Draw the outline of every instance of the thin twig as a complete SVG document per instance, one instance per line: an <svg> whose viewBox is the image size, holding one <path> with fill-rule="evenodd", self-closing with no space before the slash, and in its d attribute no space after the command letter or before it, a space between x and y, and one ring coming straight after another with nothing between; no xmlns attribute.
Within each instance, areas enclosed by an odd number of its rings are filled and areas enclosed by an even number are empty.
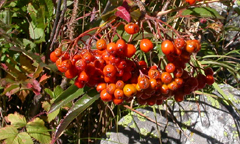
<svg viewBox="0 0 240 144"><path fill-rule="evenodd" d="M56 19L55 19L52 31L50 35L50 41L49 41L51 44L52 45L53 40L56 29L60 16L60 11L62 0L59 0L57 5L56 14ZM52 51L52 47L50 47L50 51Z"/></svg>
<svg viewBox="0 0 240 144"><path fill-rule="evenodd" d="M79 0L74 0L74 4L72 12L72 15L70 20L69 29L69 36L70 40L72 40L74 36L74 32L76 20L78 10L78 6Z"/></svg>
<svg viewBox="0 0 240 144"><path fill-rule="evenodd" d="M126 108L129 109L134 112L144 117L150 121L157 124L158 125L162 127L164 127L159 123L157 122L143 114L136 110L135 110L127 105L122 105Z"/></svg>
<svg viewBox="0 0 240 144"><path fill-rule="evenodd" d="M50 50L54 49L53 48L53 46L59 33L61 25L62 25L62 20L63 22L64 17L67 7L67 0L64 0L64 6L62 12L60 16L60 18L58 22L54 36L50 46Z"/></svg>

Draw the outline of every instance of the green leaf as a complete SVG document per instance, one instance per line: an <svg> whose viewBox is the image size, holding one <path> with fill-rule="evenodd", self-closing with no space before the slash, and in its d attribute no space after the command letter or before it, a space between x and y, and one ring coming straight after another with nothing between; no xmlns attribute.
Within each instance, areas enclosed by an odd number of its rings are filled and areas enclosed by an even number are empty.
<svg viewBox="0 0 240 144"><path fill-rule="evenodd" d="M19 114L20 113L15 112L14 114L10 114L6 117L7 121L11 122L11 125L15 126L17 128L21 128L25 126L26 126L27 123L25 117L24 116Z"/></svg>
<svg viewBox="0 0 240 144"><path fill-rule="evenodd" d="M55 117L56 119L56 117L59 113L60 112L60 108L54 111L55 112L49 113L47 115L47 121L50 123ZM42 103L42 107L43 107L45 111L49 111L51 106L51 104L49 102L45 101Z"/></svg>
<svg viewBox="0 0 240 144"><path fill-rule="evenodd" d="M9 87L5 88L2 94L0 95L4 95L8 92L9 92L14 89L19 88L20 90L19 85L20 84L11 84Z"/></svg>
<svg viewBox="0 0 240 144"><path fill-rule="evenodd" d="M54 90L54 98L58 97L63 91L63 90L60 85L57 85Z"/></svg>
<svg viewBox="0 0 240 144"><path fill-rule="evenodd" d="M26 128L26 129L30 136L37 140L38 141L42 144L46 144L50 143L51 138L50 137L49 130L45 127L44 122L42 119L36 118L34 120L27 123Z"/></svg>
<svg viewBox="0 0 240 144"><path fill-rule="evenodd" d="M60 108L54 111L55 112L49 113L47 115L47 120L49 123L54 119L56 118L60 111Z"/></svg>
<svg viewBox="0 0 240 144"><path fill-rule="evenodd" d="M182 14L184 16L192 15L197 17L212 18L220 19L224 19L225 18L221 16L215 9L208 7L198 7L194 8L189 8L183 11Z"/></svg>
<svg viewBox="0 0 240 144"><path fill-rule="evenodd" d="M61 136L62 133L71 122L74 119L85 110L95 102L99 97L99 95L97 95L93 97L87 96L89 95L85 95L79 99L68 112L64 118L60 123L57 128L54 136L55 139Z"/></svg>
<svg viewBox="0 0 240 144"><path fill-rule="evenodd" d="M224 27L225 31L240 31L240 28L236 26L228 25L230 26L226 26L225 29Z"/></svg>
<svg viewBox="0 0 240 144"><path fill-rule="evenodd" d="M9 144L33 144L33 142L31 138L28 133L24 132L19 132L21 133L17 133L14 137L6 139L4 142L4 143Z"/></svg>
<svg viewBox="0 0 240 144"><path fill-rule="evenodd" d="M50 110L49 113L51 113L61 107L73 100L83 94L83 89L80 89L73 84L72 86L71 86L66 90L59 95L52 105Z"/></svg>
<svg viewBox="0 0 240 144"><path fill-rule="evenodd" d="M44 29L36 27L32 21L29 26L29 30L30 38L35 40L39 39L44 38L45 34L44 33Z"/></svg>
<svg viewBox="0 0 240 144"><path fill-rule="evenodd" d="M47 10L46 10L49 16L47 17L50 18L51 17L54 11L54 5L52 1L53 0L43 0L45 1L45 5L47 8Z"/></svg>
<svg viewBox="0 0 240 144"><path fill-rule="evenodd" d="M45 88L44 91L48 94L49 94L51 98L54 98L54 92L48 88Z"/></svg>
<svg viewBox="0 0 240 144"><path fill-rule="evenodd" d="M0 129L0 140L3 140L8 138L15 137L18 133L17 128L11 125L12 126L8 126L1 128Z"/></svg>

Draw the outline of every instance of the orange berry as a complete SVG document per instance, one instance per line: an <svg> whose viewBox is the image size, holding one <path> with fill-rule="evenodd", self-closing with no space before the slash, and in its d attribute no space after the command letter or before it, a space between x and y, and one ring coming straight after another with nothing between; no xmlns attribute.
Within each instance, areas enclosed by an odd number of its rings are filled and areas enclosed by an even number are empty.
<svg viewBox="0 0 240 144"><path fill-rule="evenodd" d="M169 89L167 85L165 84L163 84L160 89L161 93L164 94L168 94L170 90Z"/></svg>
<svg viewBox="0 0 240 144"><path fill-rule="evenodd" d="M118 80L116 83L116 88L119 89L123 89L125 84L122 80Z"/></svg>
<svg viewBox="0 0 240 144"><path fill-rule="evenodd" d="M147 89L150 85L149 79L145 76L140 75L138 78L138 85L139 85L141 89Z"/></svg>
<svg viewBox="0 0 240 144"><path fill-rule="evenodd" d="M123 103L124 100L122 99L113 98L113 100L112 100L115 105L119 105Z"/></svg>
<svg viewBox="0 0 240 144"><path fill-rule="evenodd" d="M106 65L103 69L103 72L104 76L110 77L114 77L116 75L117 71L116 67L110 64Z"/></svg>
<svg viewBox="0 0 240 144"><path fill-rule="evenodd" d="M50 60L55 63L55 62L60 58L56 56L54 52L53 51L50 55Z"/></svg>
<svg viewBox="0 0 240 144"><path fill-rule="evenodd" d="M116 84L114 83L112 83L108 85L106 90L107 90L108 93L112 95L113 95L115 90L116 90Z"/></svg>
<svg viewBox="0 0 240 144"><path fill-rule="evenodd" d="M78 73L77 69L73 66L65 72L65 77L66 77L70 79L71 79L77 76L78 74Z"/></svg>
<svg viewBox="0 0 240 144"><path fill-rule="evenodd" d="M181 50L184 49L184 48L186 44L186 43L183 38L178 38L174 40L174 44L176 48Z"/></svg>
<svg viewBox="0 0 240 144"><path fill-rule="evenodd" d="M162 51L165 55L169 55L170 54L175 53L175 48L173 44L170 40L166 40L162 42L161 47Z"/></svg>
<svg viewBox="0 0 240 144"><path fill-rule="evenodd" d="M114 97L117 99L124 99L124 94L123 90L119 89L115 89L114 93Z"/></svg>
<svg viewBox="0 0 240 144"><path fill-rule="evenodd" d="M166 72L170 73L174 72L176 67L175 66L173 63L168 63L165 68Z"/></svg>
<svg viewBox="0 0 240 144"><path fill-rule="evenodd" d="M125 52L127 48L127 44L126 43L123 39L119 39L116 43L117 47L117 52L119 52L118 56L119 55L125 54L123 53Z"/></svg>
<svg viewBox="0 0 240 144"><path fill-rule="evenodd" d="M86 83L84 81L80 81L76 79L74 83L78 88L83 88L84 87Z"/></svg>
<svg viewBox="0 0 240 144"><path fill-rule="evenodd" d="M171 82L167 85L169 89L173 91L178 89L178 84L174 81Z"/></svg>
<svg viewBox="0 0 240 144"><path fill-rule="evenodd" d="M148 39L142 39L140 43L140 49L144 52L146 53L153 49L153 43Z"/></svg>
<svg viewBox="0 0 240 144"><path fill-rule="evenodd" d="M130 58L134 55L136 51L136 47L132 44L127 44L127 47L124 54L126 57Z"/></svg>
<svg viewBox="0 0 240 144"><path fill-rule="evenodd" d="M166 72L163 72L161 75L161 81L166 84L170 83L172 81L172 77L170 73Z"/></svg>
<svg viewBox="0 0 240 144"><path fill-rule="evenodd" d="M174 73L174 77L177 78L181 77L183 74L183 69L179 67L180 68L176 68L174 72L172 73Z"/></svg>
<svg viewBox="0 0 240 144"><path fill-rule="evenodd" d="M130 24L127 24L124 26L124 30L129 34L134 34L138 33L140 29L138 25L133 23L128 23Z"/></svg>
<svg viewBox="0 0 240 144"><path fill-rule="evenodd" d="M158 79L160 78L161 74L157 69L150 69L148 72L148 74L149 78Z"/></svg>
<svg viewBox="0 0 240 144"><path fill-rule="evenodd" d="M101 91L100 96L100 97L102 100L103 101L107 102L112 101L113 97L112 95L108 93L106 89L105 89Z"/></svg>
<svg viewBox="0 0 240 144"><path fill-rule="evenodd" d="M127 97L133 97L137 92L136 87L134 85L130 84L126 84L123 89L124 95Z"/></svg>
<svg viewBox="0 0 240 144"><path fill-rule="evenodd" d="M62 51L61 48L56 48L54 51L55 55L58 57L60 57L62 55Z"/></svg>
<svg viewBox="0 0 240 144"><path fill-rule="evenodd" d="M117 52L117 47L116 43L112 42L108 44L107 47L107 52L110 54L115 55Z"/></svg>
<svg viewBox="0 0 240 144"><path fill-rule="evenodd" d="M101 51L106 49L107 48L107 44L105 40L103 39L99 39L96 43L96 48Z"/></svg>
<svg viewBox="0 0 240 144"><path fill-rule="evenodd" d="M103 90L107 88L107 84L105 83L99 83L96 88L96 89L99 93Z"/></svg>

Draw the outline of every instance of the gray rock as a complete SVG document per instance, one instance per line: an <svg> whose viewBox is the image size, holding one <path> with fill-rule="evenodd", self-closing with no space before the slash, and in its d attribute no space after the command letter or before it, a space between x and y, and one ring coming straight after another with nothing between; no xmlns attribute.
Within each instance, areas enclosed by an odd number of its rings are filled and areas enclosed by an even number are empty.
<svg viewBox="0 0 240 144"><path fill-rule="evenodd" d="M240 120L240 115L235 111L240 109L239 105L240 101L239 95L240 91L235 89L228 85L219 85L223 92L228 96L230 101L232 101L235 106L234 108L226 102L219 101L210 96L199 96L200 99L190 98L186 101L180 103L176 103L170 100L168 102L169 107L169 111L172 115L167 114L166 109L162 106L153 106L156 110L156 116L157 122L161 124L161 126L157 128L156 124L148 120L134 112L132 112L122 118L119 122L118 130L117 132L115 127L112 131L108 132L104 140L99 143L104 144L111 144L115 143L130 144L159 144L159 137L163 143L167 143L176 144L180 143L193 144L205 143L224 144L240 144L239 136ZM138 108L137 110L155 121L155 115L153 111L153 107ZM220 95L216 90L213 95ZM161 136L159 136L160 132Z"/></svg>

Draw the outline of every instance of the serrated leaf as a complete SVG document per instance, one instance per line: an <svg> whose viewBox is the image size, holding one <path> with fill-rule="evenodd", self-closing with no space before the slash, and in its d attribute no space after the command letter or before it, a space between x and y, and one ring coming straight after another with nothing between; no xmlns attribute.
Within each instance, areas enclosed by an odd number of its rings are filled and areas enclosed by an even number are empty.
<svg viewBox="0 0 240 144"><path fill-rule="evenodd" d="M99 97L99 95L97 95L93 97L87 96L89 95L85 95L79 99L68 112L64 118L60 123L57 128L55 133L53 141L54 140L55 140L59 137L60 137L62 133L73 119L74 119L85 110L95 102Z"/></svg>
<svg viewBox="0 0 240 144"><path fill-rule="evenodd" d="M4 143L9 144L33 144L33 142L31 138L28 133L24 132L19 132L21 133L16 134L14 137L6 139L4 142Z"/></svg>
<svg viewBox="0 0 240 144"><path fill-rule="evenodd" d="M17 128L11 125L12 126L8 126L1 128L0 129L0 140L3 140L8 138L15 137L18 133L18 132Z"/></svg>
<svg viewBox="0 0 240 144"><path fill-rule="evenodd" d="M221 16L215 9L208 7L197 7L193 8L189 8L183 11L182 11L181 15L186 16L190 15L198 17L207 18L214 18L219 19L223 19L225 18Z"/></svg>
<svg viewBox="0 0 240 144"><path fill-rule="evenodd" d="M60 110L61 109L57 109L57 110L51 113L48 113L47 116L47 120L49 123L55 118L57 118L55 117L59 114ZM42 103L42 107L45 111L49 111L51 106L51 104L49 102L45 101Z"/></svg>
<svg viewBox="0 0 240 144"><path fill-rule="evenodd" d="M24 116L19 114L20 113L15 112L14 114L9 114L6 118L7 121L12 123L10 124L14 126L17 128L21 128L25 126L26 126L27 123L25 117Z"/></svg>
<svg viewBox="0 0 240 144"><path fill-rule="evenodd" d="M129 12L125 7L121 6L117 7L117 10L115 14L116 16L121 18L127 21L128 22L132 21L131 20L131 17Z"/></svg>
<svg viewBox="0 0 240 144"><path fill-rule="evenodd" d="M55 112L49 113L47 115L47 120L49 123L54 119L56 118L60 111L60 108L54 111Z"/></svg>
<svg viewBox="0 0 240 144"><path fill-rule="evenodd" d="M43 120L39 118L35 118L34 120L27 123L26 128L27 131L31 137L32 137L38 141L42 144L49 144L51 140L49 132L48 132L49 130L45 127L44 122Z"/></svg>
<svg viewBox="0 0 240 144"><path fill-rule="evenodd" d="M42 107L45 111L49 111L51 106L49 102L48 101L44 101L43 103L42 101Z"/></svg>

